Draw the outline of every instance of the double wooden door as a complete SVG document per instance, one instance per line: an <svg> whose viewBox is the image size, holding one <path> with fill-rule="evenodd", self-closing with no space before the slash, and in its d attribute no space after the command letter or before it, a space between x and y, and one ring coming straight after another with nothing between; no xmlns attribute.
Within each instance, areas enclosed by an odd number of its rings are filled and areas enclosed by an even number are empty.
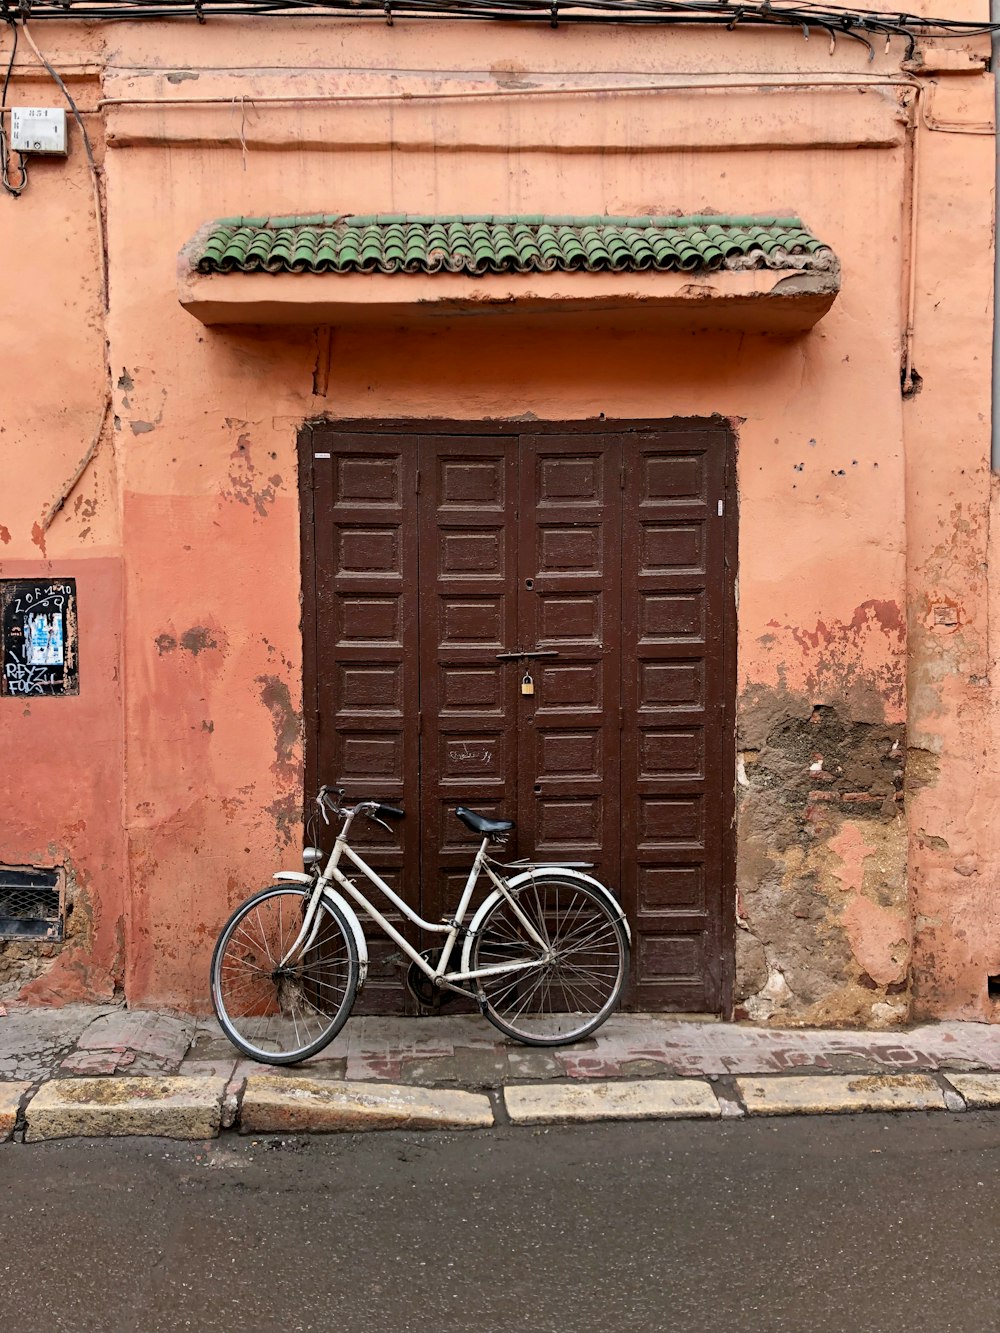
<svg viewBox="0 0 1000 1333"><path fill-rule="evenodd" d="M476 843L452 813L457 804L517 822L516 851L543 859L587 860L621 896L633 928L633 974L625 1003L636 1009L717 1012L725 1006L727 936L722 905L733 898L726 835L732 779L727 700L727 613L731 604L724 533L730 439L720 427L695 423L679 428L551 428L522 432L437 428L432 432L314 427L303 433L303 478L308 782L341 785L352 794L401 801L409 814L399 838L369 836L373 859L423 917L436 921L456 905ZM388 950L373 939L373 973L366 991L370 1009L402 1008L398 978L377 965Z"/></svg>

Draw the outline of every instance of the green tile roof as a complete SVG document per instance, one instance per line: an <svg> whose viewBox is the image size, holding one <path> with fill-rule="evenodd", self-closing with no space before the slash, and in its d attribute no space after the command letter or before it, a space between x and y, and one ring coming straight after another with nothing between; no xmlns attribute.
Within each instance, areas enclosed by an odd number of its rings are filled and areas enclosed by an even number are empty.
<svg viewBox="0 0 1000 1333"><path fill-rule="evenodd" d="M723 268L832 268L836 262L832 251L807 230L798 217L706 216L683 217L529 216L422 216L379 214L225 218L203 227L192 247L192 266L202 273L257 272L465 273L470 275L561 271L616 272L646 270L695 272Z"/></svg>

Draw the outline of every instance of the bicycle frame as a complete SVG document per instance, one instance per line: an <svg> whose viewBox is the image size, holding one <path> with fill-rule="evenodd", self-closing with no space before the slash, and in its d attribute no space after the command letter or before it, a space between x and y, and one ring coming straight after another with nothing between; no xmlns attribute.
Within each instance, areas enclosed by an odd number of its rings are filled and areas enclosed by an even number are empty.
<svg viewBox="0 0 1000 1333"><path fill-rule="evenodd" d="M461 989L458 983L534 969L550 961L549 946L522 911L503 878L495 873L485 853L489 839L483 839L475 858L453 919L446 923L429 923L409 907L361 856L350 847L346 837L358 811L352 809L346 815L325 869L318 877L299 933L279 965L285 966L302 951L306 951L312 944L319 927L318 905L326 888L334 883L433 981L453 989ZM478 880L483 870L498 890L505 896L531 939L543 952L543 957L476 970L448 972L447 968ZM424 958L365 896L339 866L344 857L419 929L446 936L436 968Z"/></svg>

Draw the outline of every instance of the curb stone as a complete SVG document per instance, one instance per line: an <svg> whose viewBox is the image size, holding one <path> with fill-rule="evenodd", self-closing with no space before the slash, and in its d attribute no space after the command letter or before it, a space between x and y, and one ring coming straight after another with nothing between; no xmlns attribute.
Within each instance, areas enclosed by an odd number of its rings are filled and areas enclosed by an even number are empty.
<svg viewBox="0 0 1000 1333"><path fill-rule="evenodd" d="M269 1075L252 1075L247 1079L240 1116L240 1133L345 1132L379 1129L468 1129L493 1127L495 1118L488 1097L464 1091L384 1084L329 1081Z"/></svg>
<svg viewBox="0 0 1000 1333"><path fill-rule="evenodd" d="M27 1105L26 1142L69 1137L124 1136L153 1136L183 1139L213 1138L219 1133L225 1080L141 1076L67 1079L57 1079L44 1084Z"/></svg>
<svg viewBox="0 0 1000 1333"><path fill-rule="evenodd" d="M1000 1106L1000 1073L968 1073L946 1072L944 1077L954 1087L970 1108L987 1108Z"/></svg>
<svg viewBox="0 0 1000 1333"><path fill-rule="evenodd" d="M707 1082L686 1079L600 1082L570 1085L562 1084L542 1084L507 1086L504 1090L504 1100L512 1124L566 1123L572 1121L641 1120L676 1118L719 1118L722 1113L718 1100Z"/></svg>
<svg viewBox="0 0 1000 1333"><path fill-rule="evenodd" d="M4 1142L11 1137L16 1126L21 1100L24 1095L31 1087L31 1083L25 1081L0 1083L0 1142Z"/></svg>
<svg viewBox="0 0 1000 1333"><path fill-rule="evenodd" d="M295 1077L289 1074L226 1078L145 1076L53 1079L33 1094L30 1081L0 1081L0 1143L10 1140L20 1123L21 1105L26 1103L26 1142L69 1137L152 1136L186 1139L209 1139L234 1126L244 1134L354 1132L381 1129L468 1129L507 1124L524 1125L690 1118L724 1119L759 1116L1000 1108L1000 1072L962 1073L956 1071L932 1076L920 1074L850 1075L821 1074L726 1078L720 1088L695 1077L510 1084L488 1096L461 1090Z"/></svg>
<svg viewBox="0 0 1000 1333"><path fill-rule="evenodd" d="M868 1111L885 1112L913 1110L945 1110L944 1092L934 1079L926 1075L904 1074L900 1075L847 1075L780 1076L764 1078L736 1078L736 1085L749 1115L818 1114L855 1113Z"/></svg>

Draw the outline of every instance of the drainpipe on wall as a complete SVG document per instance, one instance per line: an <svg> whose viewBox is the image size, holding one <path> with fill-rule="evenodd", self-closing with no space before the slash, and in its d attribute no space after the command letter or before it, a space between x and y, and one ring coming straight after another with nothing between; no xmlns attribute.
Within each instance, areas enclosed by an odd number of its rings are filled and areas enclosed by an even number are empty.
<svg viewBox="0 0 1000 1333"><path fill-rule="evenodd" d="M991 471L1000 473L1000 311L998 307L998 294L1000 290L1000 247L997 243L997 227L998 205L1000 201L1000 137L996 137L995 175L994 186L994 291L991 402ZM994 29L991 34L991 65L994 77L994 112L995 136L1000 130L1000 31ZM1000 0L990 0L990 21L994 24L1000 23Z"/></svg>

